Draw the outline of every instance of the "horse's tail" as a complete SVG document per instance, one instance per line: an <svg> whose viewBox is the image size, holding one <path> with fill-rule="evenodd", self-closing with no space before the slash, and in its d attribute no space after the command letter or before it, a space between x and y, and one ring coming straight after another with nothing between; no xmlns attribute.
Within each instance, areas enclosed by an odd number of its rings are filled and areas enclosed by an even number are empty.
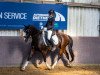
<svg viewBox="0 0 100 75"><path fill-rule="evenodd" d="M74 61L74 53L72 48L73 46L73 41L72 36L71 38L68 34L69 40L69 42L68 47L71 58L71 61L70 62Z"/></svg>

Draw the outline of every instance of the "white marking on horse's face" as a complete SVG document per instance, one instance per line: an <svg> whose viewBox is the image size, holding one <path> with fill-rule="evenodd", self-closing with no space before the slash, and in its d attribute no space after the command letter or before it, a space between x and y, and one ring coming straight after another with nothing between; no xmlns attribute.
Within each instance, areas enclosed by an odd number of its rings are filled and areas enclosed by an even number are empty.
<svg viewBox="0 0 100 75"><path fill-rule="evenodd" d="M24 42L26 38L24 36Z"/></svg>
<svg viewBox="0 0 100 75"><path fill-rule="evenodd" d="M23 32L23 36L26 36L26 34L27 33Z"/></svg>
<svg viewBox="0 0 100 75"><path fill-rule="evenodd" d="M26 37L25 39L26 34L27 33L23 32L23 37L25 42Z"/></svg>

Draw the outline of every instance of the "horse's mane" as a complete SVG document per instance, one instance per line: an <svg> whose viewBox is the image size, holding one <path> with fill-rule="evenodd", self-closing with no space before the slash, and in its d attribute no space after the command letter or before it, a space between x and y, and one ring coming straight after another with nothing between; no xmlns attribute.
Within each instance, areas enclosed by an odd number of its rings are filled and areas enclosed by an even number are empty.
<svg viewBox="0 0 100 75"><path fill-rule="evenodd" d="M31 24L29 28L35 32L40 32L40 30L39 30L34 26L32 25Z"/></svg>
<svg viewBox="0 0 100 75"><path fill-rule="evenodd" d="M34 25L29 25L29 28L31 31L32 36L35 35L41 34L42 33L41 30L37 29Z"/></svg>

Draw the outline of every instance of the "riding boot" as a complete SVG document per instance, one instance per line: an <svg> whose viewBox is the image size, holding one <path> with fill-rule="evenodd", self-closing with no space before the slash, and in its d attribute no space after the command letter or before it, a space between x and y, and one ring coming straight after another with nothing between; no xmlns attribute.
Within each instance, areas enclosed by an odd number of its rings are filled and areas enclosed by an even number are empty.
<svg viewBox="0 0 100 75"><path fill-rule="evenodd" d="M54 44L52 39L48 40L51 46L54 47Z"/></svg>

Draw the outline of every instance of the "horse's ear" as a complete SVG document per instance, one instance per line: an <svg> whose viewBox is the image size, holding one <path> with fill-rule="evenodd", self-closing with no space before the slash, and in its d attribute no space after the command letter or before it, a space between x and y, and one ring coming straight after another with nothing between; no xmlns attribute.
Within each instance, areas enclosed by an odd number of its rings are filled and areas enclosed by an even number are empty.
<svg viewBox="0 0 100 75"><path fill-rule="evenodd" d="M32 25L27 25L30 27Z"/></svg>
<svg viewBox="0 0 100 75"><path fill-rule="evenodd" d="M24 27L27 27L25 24Z"/></svg>

